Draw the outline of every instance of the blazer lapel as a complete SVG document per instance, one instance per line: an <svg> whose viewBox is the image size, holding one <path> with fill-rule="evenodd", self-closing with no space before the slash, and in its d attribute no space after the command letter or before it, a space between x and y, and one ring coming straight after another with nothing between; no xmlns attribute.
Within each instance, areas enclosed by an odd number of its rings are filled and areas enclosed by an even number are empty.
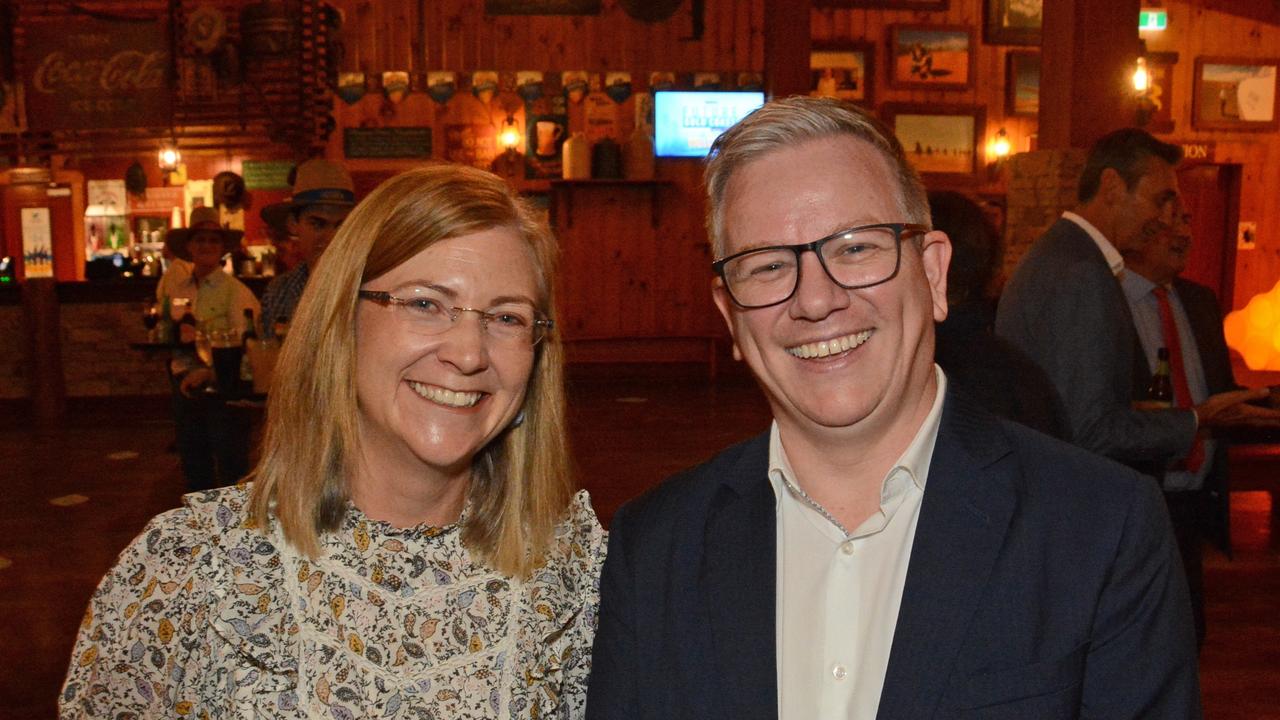
<svg viewBox="0 0 1280 720"><path fill-rule="evenodd" d="M767 479L768 433L752 442L731 472L727 474L709 510L705 533L705 553L701 574L701 590L708 609L717 666L714 670L730 692L722 701L737 707L725 717L771 719L777 717L775 610L776 562L776 521L775 498Z"/></svg>
<svg viewBox="0 0 1280 720"><path fill-rule="evenodd" d="M996 560L1015 506L1012 463L997 463L1011 451L1001 429L993 417L972 410L949 393L931 463L878 712L879 718L912 718L932 716L952 674L958 651Z"/></svg>

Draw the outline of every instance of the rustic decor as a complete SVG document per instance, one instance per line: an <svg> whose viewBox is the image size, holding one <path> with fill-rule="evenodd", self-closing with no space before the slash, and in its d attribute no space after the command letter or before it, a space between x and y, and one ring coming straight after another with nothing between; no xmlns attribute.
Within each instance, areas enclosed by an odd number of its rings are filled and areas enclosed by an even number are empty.
<svg viewBox="0 0 1280 720"><path fill-rule="evenodd" d="M966 89L972 84L973 50L972 31L966 26L924 25L891 25L889 31L889 73L890 85L896 88Z"/></svg>
<svg viewBox="0 0 1280 720"><path fill-rule="evenodd" d="M1280 69L1280 58L1200 57L1195 61L1192 125L1199 130L1272 131L1280 128L1277 100L1277 74Z"/></svg>

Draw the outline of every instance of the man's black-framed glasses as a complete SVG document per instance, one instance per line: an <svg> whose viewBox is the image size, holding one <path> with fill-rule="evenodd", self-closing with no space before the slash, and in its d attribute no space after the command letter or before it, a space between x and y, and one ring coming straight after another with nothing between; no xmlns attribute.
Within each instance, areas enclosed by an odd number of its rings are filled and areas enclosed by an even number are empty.
<svg viewBox="0 0 1280 720"><path fill-rule="evenodd" d="M900 264L902 239L929 232L930 228L924 225L903 223L882 223L849 228L806 244L784 245L753 248L715 261L712 265L734 303L746 309L762 308L785 302L794 295L799 284L801 255L810 250L816 254L823 269L834 283L845 289L866 288L889 281L896 276Z"/></svg>
<svg viewBox="0 0 1280 720"><path fill-rule="evenodd" d="M435 335L450 329L465 312L478 314L485 334L497 341L509 344L535 346L554 328L554 322L531 305L521 302L512 302L486 309L452 306L445 297L429 293L421 292L411 297L398 297L384 291L358 290L358 297L381 305L394 307L407 328L416 334Z"/></svg>

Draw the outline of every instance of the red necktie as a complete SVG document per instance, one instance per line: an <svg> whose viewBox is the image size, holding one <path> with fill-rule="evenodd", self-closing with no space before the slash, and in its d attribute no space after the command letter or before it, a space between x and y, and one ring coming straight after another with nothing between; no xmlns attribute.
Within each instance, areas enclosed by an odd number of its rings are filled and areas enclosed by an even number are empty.
<svg viewBox="0 0 1280 720"><path fill-rule="evenodd" d="M1166 288L1156 287L1153 292L1157 299L1165 344L1169 353L1170 369L1176 404L1180 408L1190 408L1194 406L1188 384L1179 335ZM1175 465L1176 469L1184 469L1193 473L1199 470L1204 460L1204 450L1203 443L1198 434L1194 444L1184 461Z"/></svg>

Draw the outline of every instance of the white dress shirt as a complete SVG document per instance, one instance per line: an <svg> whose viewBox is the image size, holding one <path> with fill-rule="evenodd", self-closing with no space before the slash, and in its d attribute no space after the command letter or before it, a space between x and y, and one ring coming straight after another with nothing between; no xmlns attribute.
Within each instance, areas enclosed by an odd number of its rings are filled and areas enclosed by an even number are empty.
<svg viewBox="0 0 1280 720"><path fill-rule="evenodd" d="M778 708L781 720L875 718L883 686L923 494L939 426L947 379L935 364L937 387L932 407L916 435L882 482L880 509L850 533L804 493L791 468L775 421L770 436L769 476L777 501L777 528L776 613Z"/></svg>

